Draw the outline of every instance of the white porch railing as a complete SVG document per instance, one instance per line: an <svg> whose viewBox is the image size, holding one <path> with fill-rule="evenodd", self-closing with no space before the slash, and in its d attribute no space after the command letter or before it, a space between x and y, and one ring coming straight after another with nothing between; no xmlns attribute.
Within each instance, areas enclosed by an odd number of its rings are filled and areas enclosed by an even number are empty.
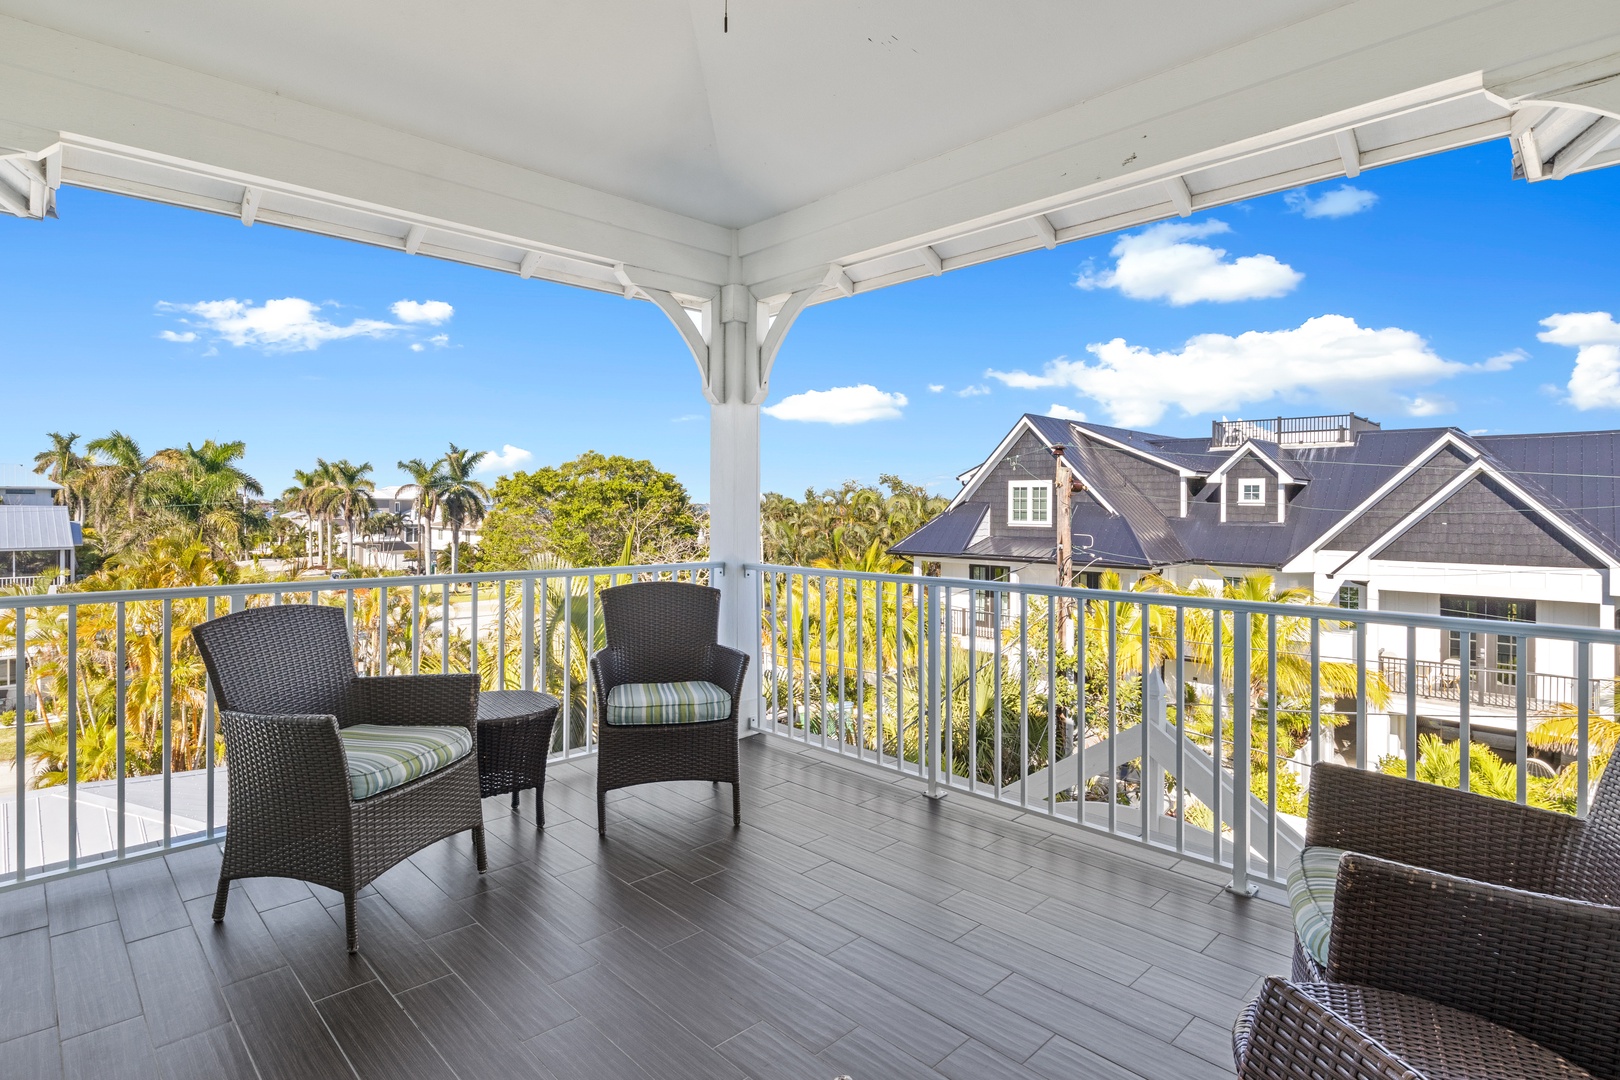
<svg viewBox="0 0 1620 1080"><path fill-rule="evenodd" d="M188 630L201 621L250 606L315 602L344 608L360 674L478 671L486 688L544 690L562 700L552 755L566 758L595 752L587 658L603 641L597 593L615 583L653 578L720 582L716 563L685 564L361 579L321 579L173 589L0 596L0 662L9 685L0 702L15 702L20 684L26 706L24 721L0 728L10 757L12 798L0 802L0 881L10 885L222 836L226 823L228 777L213 699Z"/></svg>
<svg viewBox="0 0 1620 1080"><path fill-rule="evenodd" d="M1620 631L1189 597L760 565L747 568L760 621L759 716L766 732L922 780L932 796L959 791L1229 869L1240 892L1256 881L1280 884L1303 839L1311 763L1324 760L1424 777L1444 774L1452 752L1459 786L1584 814L1592 781L1590 727L1594 719L1614 720L1614 701L1594 699L1594 647L1607 666ZM1420 696L1415 664L1404 666L1404 685L1387 685L1380 671L1379 652L1418 657L1458 632L1467 658L1473 634L1514 637L1518 671L1514 708L1505 716L1470 716L1470 681L1499 674L1458 667L1459 699L1439 704ZM1533 649L1570 658L1573 703L1537 712L1525 690L1524 668ZM1532 748L1531 731L1562 715L1573 727L1564 750Z"/></svg>

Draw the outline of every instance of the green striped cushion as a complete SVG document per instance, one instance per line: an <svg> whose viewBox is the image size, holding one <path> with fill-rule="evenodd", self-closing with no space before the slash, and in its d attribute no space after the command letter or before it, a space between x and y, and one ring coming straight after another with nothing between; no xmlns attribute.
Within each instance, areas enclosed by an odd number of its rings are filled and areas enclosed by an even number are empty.
<svg viewBox="0 0 1620 1080"><path fill-rule="evenodd" d="M1326 968L1336 880L1342 850L1315 846L1304 848L1288 875L1287 886L1296 933L1304 951L1322 967Z"/></svg>
<svg viewBox="0 0 1620 1080"><path fill-rule="evenodd" d="M472 751L472 735L466 727L356 724L340 730L339 734L345 750L353 799L359 800L399 786L460 759Z"/></svg>
<svg viewBox="0 0 1620 1080"><path fill-rule="evenodd" d="M705 681L623 684L612 688L608 693L607 720L612 725L660 725L704 722L724 719L730 716L732 705L729 693L715 684Z"/></svg>

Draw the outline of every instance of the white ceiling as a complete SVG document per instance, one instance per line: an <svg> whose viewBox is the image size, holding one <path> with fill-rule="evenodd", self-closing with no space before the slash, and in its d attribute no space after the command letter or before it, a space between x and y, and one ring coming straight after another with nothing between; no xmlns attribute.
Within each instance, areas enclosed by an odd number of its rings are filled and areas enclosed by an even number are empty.
<svg viewBox="0 0 1620 1080"><path fill-rule="evenodd" d="M723 0L494 0L466 3L308 0L244 3L194 0L0 0L0 11L17 18L726 227L745 226L1011 128L1335 7L1348 0L1131 0L730 0L729 33L722 33Z"/></svg>

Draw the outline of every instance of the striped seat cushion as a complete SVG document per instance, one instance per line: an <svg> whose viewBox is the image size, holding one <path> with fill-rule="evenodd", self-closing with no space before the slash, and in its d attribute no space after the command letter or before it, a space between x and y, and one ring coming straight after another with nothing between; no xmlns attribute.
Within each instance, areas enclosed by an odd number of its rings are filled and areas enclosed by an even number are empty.
<svg viewBox="0 0 1620 1080"><path fill-rule="evenodd" d="M1342 850L1318 846L1304 848L1288 874L1287 887L1296 934L1303 949L1322 968L1326 968L1337 872Z"/></svg>
<svg viewBox="0 0 1620 1080"><path fill-rule="evenodd" d="M472 735L466 727L357 724L339 730L345 751L352 796L357 801L399 786L452 763L470 753L473 747Z"/></svg>
<svg viewBox="0 0 1620 1080"><path fill-rule="evenodd" d="M614 725L659 725L697 723L724 719L730 716L732 705L729 693L715 684L705 681L623 684L612 688L608 693L607 722Z"/></svg>

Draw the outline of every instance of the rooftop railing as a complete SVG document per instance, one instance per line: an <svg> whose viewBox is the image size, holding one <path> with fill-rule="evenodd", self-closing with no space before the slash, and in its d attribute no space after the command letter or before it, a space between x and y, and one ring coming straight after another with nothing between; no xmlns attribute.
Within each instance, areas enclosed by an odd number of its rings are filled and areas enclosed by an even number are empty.
<svg viewBox="0 0 1620 1080"><path fill-rule="evenodd" d="M1416 778L1454 775L1460 787L1584 815L1593 781L1591 725L1614 719L1614 702L1595 693L1594 659L1612 664L1615 630L1511 623L1517 667L1505 755L1489 747L1469 715L1474 687L1500 673L1457 666L1458 698L1439 716L1423 697L1418 665L1380 669L1379 652L1416 657L1455 631L1466 657L1474 634L1504 635L1502 622L1150 593L1092 590L764 565L749 568L760 620L760 717L765 731L862 764L916 778L934 797L959 792L1228 869L1238 891L1257 881L1280 885L1302 844L1312 763L1329 760ZM1533 644L1546 657L1563 651L1572 665L1568 708L1537 709L1523 670ZM1456 738L1419 737L1439 720L1455 725ZM1532 754L1532 740L1565 742L1560 755ZM1501 745L1500 718L1493 718L1489 742ZM1562 771L1546 766L1546 756L1568 759Z"/></svg>
<svg viewBox="0 0 1620 1080"><path fill-rule="evenodd" d="M1283 448L1353 444L1361 432L1381 429L1379 424L1352 413L1299 417L1283 417L1248 420L1225 420L1212 422L1211 449L1233 449L1250 440L1273 443Z"/></svg>

